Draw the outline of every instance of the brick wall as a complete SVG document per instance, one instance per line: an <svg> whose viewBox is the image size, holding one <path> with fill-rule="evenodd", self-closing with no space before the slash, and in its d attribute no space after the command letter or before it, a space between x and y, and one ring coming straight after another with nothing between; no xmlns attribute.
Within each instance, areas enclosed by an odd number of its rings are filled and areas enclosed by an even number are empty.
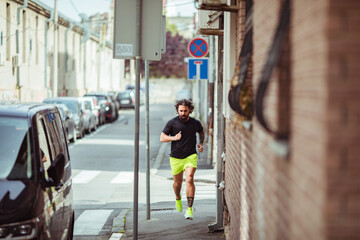
<svg viewBox="0 0 360 240"><path fill-rule="evenodd" d="M279 142L262 128L254 116L251 130L244 129L240 119L227 119L225 133L226 137L225 188L224 194L230 222L226 230L230 239L355 239L360 237L360 165L358 159L360 152L357 147L360 136L360 129L358 125L360 118L360 85L358 80L360 73L360 48L358 43L360 38L360 2L355 0L338 1L334 0L292 0L292 10L288 54L289 59L283 57L280 64L273 73L264 103L265 116L271 128L290 131L289 145L290 153L289 157L282 157L274 147ZM254 0L253 72L252 79L255 94L278 21L282 0ZM237 54L239 52L243 38L243 26L237 26ZM238 25L243 23L241 18L244 14L240 9ZM290 71L290 76L284 76L285 67ZM288 105L282 105L288 99Z"/></svg>
<svg viewBox="0 0 360 240"><path fill-rule="evenodd" d="M326 107L328 112L326 122L328 135L328 140L326 146L326 177L327 181L326 190L326 196L327 202L325 210L326 226L326 235L327 239L360 239L360 163L359 159L360 151L358 146L360 141L360 128L359 124L360 116L360 84L359 80L360 74L360 47L359 43L360 37L360 2L355 0L347 0L339 1L329 0L329 20L326 25L326 36L329 41L328 51L328 58L329 70L327 73L326 80L328 92L328 99Z"/></svg>

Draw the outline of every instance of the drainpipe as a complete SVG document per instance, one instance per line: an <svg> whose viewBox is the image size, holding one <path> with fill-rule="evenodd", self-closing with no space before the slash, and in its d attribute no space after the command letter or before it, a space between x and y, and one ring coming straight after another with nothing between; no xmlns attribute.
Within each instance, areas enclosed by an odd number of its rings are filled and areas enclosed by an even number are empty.
<svg viewBox="0 0 360 240"><path fill-rule="evenodd" d="M57 6L58 0L54 0L54 29L53 48L53 67L52 65L53 71L52 70L53 76L53 91L52 93L53 97L57 97L58 95L58 15Z"/></svg>
<svg viewBox="0 0 360 240"><path fill-rule="evenodd" d="M46 90L47 88L47 94L49 97L49 88L47 76L47 72L48 58L48 46L47 48L48 42L48 23L52 21L53 21L54 17L54 10L51 10L50 14L50 18L46 20L45 25L45 59L45 69L44 86Z"/></svg>
<svg viewBox="0 0 360 240"><path fill-rule="evenodd" d="M71 21L69 24L69 28L66 29L65 34L65 55L66 53L65 58L66 62L65 67L65 71L68 72L68 60L69 56L68 51L68 32L70 29L71 31L73 27L73 23Z"/></svg>
<svg viewBox="0 0 360 240"><path fill-rule="evenodd" d="M72 29L73 28L73 24L71 21L69 24L69 28L66 29L65 34L65 72L68 73L68 63L69 58L68 49L68 31ZM67 75L66 73L65 78L63 81L63 90L66 91L66 80L68 76L68 74ZM67 96L67 93L66 94Z"/></svg>
<svg viewBox="0 0 360 240"><path fill-rule="evenodd" d="M19 53L20 53L19 48L20 50L19 41L19 35L20 17L20 11L28 6L28 1L26 0L24 0L23 5L17 8L17 20L16 39L16 47L17 61L16 70L17 74L16 89L18 89L19 93L19 100L21 100L21 88L22 86L20 84L20 65L19 63L21 59L20 60ZM24 52L23 54L25 54Z"/></svg>
<svg viewBox="0 0 360 240"><path fill-rule="evenodd" d="M83 70L83 81L85 93L87 93L88 92L86 80L86 59L87 61L86 54L86 43L89 38L88 21L86 14L81 13L83 14L79 14L83 22L83 37L82 42L84 45L84 53Z"/></svg>

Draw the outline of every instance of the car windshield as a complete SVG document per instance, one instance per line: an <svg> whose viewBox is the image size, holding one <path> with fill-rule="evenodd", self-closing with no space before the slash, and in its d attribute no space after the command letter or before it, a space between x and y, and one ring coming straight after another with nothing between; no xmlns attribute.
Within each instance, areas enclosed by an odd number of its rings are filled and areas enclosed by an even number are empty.
<svg viewBox="0 0 360 240"><path fill-rule="evenodd" d="M118 94L118 98L126 98L130 97L130 92L121 92Z"/></svg>
<svg viewBox="0 0 360 240"><path fill-rule="evenodd" d="M106 96L102 95L91 95L87 94L84 96L95 96L96 97L98 101L105 100L106 100Z"/></svg>
<svg viewBox="0 0 360 240"><path fill-rule="evenodd" d="M32 174L31 153L30 142L30 138L28 130L29 128L26 118L2 117L0 115L0 179L17 180L23 179L27 179L31 178Z"/></svg>
<svg viewBox="0 0 360 240"><path fill-rule="evenodd" d="M64 120L65 118L65 113L63 109L64 108L58 107L58 109L60 113L61 119Z"/></svg>
<svg viewBox="0 0 360 240"><path fill-rule="evenodd" d="M72 113L77 114L78 112L77 103L76 101L62 100L47 100L44 102L49 103L58 104L62 104L66 105L66 106Z"/></svg>

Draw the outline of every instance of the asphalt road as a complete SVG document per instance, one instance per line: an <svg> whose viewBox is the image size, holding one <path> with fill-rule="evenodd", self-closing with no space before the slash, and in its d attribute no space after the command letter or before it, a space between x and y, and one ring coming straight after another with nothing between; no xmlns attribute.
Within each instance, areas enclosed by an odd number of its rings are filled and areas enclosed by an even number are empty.
<svg viewBox="0 0 360 240"><path fill-rule="evenodd" d="M135 111L130 109L120 111L119 119L111 124L106 124L98 128L98 130L88 135L74 144L69 145L72 167L75 215L75 220L74 239L109 239L112 223L112 219L118 215L122 210L132 208L133 206L133 178L134 154ZM159 136L167 120L176 115L172 104L154 104L150 106L150 157L151 161L150 166L154 164L155 159L160 146ZM139 167L140 171L139 178L139 203L146 203L145 173L146 171L145 156L146 152L145 125L145 106L140 107L140 132ZM152 180L151 191L157 191L157 197L152 198L151 202L156 202L167 198L172 199L171 188L171 182L165 179L158 179L156 178Z"/></svg>

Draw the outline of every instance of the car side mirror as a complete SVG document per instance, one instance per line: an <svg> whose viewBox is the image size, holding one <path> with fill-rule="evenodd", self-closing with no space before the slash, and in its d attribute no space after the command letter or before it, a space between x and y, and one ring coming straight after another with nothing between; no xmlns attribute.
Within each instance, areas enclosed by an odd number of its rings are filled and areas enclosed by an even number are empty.
<svg viewBox="0 0 360 240"><path fill-rule="evenodd" d="M57 186L59 185L64 174L65 161L65 157L63 153L60 153L55 159L47 171L48 175L50 179L50 185L53 186Z"/></svg>

